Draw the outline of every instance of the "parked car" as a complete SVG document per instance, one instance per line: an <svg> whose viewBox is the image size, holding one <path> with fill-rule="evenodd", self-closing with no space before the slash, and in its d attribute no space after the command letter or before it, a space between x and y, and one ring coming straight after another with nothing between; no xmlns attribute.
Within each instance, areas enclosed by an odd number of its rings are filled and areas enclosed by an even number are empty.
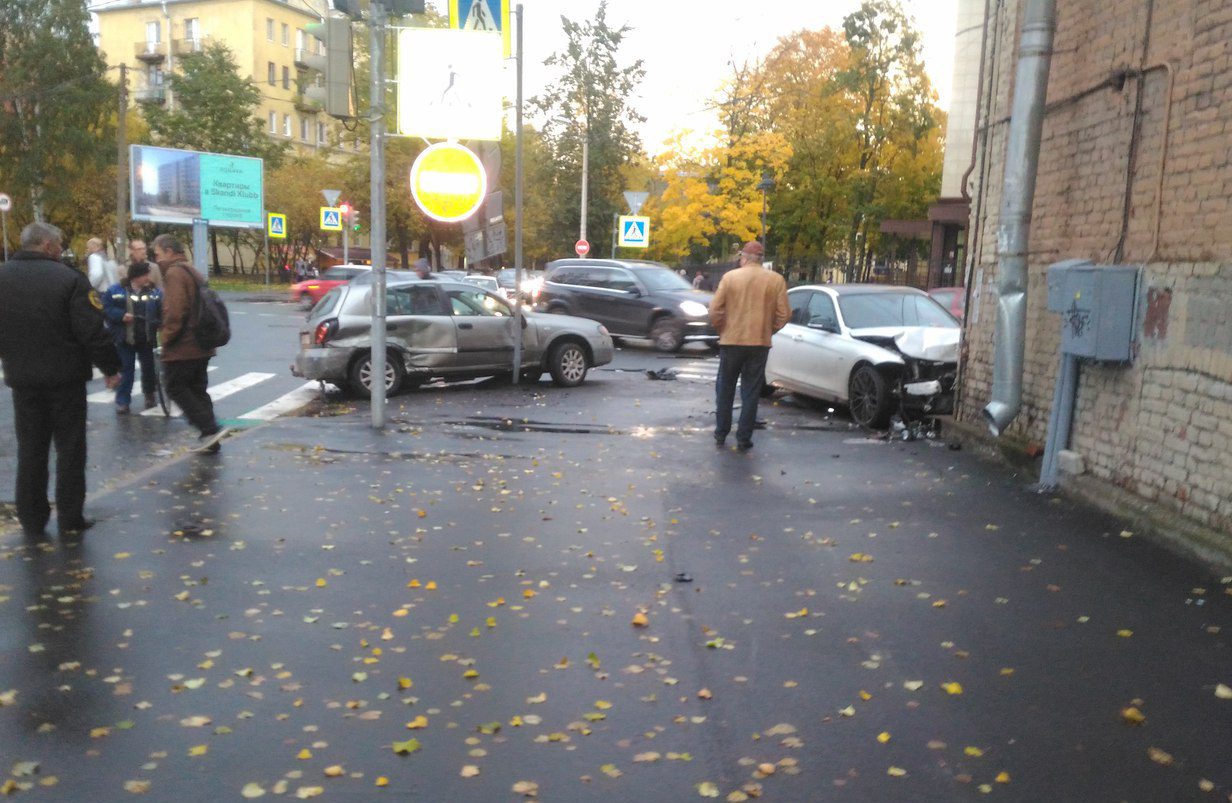
<svg viewBox="0 0 1232 803"><path fill-rule="evenodd" d="M675 352L687 342L702 342L717 347L718 335L710 324L708 309L714 294L694 289L689 282L665 265L645 261L563 259L549 263L536 308L545 311L586 317L604 324L614 337L650 338L659 351Z"/></svg>
<svg viewBox="0 0 1232 803"><path fill-rule="evenodd" d="M482 274L470 274L463 277L463 281L474 284L493 294L501 295L499 285L495 277Z"/></svg>
<svg viewBox="0 0 1232 803"><path fill-rule="evenodd" d="M465 271L459 270L451 270L441 270L434 273L435 276L442 279L457 280L463 280L467 275Z"/></svg>
<svg viewBox="0 0 1232 803"><path fill-rule="evenodd" d="M792 315L789 323L774 335L765 374L769 384L795 393L848 405L853 420L866 429L884 429L896 413L906 422L952 413L961 326L944 308L925 293L914 288L855 284L800 286L787 292Z"/></svg>
<svg viewBox="0 0 1232 803"><path fill-rule="evenodd" d="M317 277L299 282L291 286L291 300L305 309L311 309L326 293L358 276L370 274L371 270L370 266L365 265L343 264L329 267Z"/></svg>
<svg viewBox="0 0 1232 803"><path fill-rule="evenodd" d="M395 279L386 287L387 364L384 381L388 394L417 386L434 378L471 378L511 373L514 346L513 311L506 301L471 284L457 281ZM370 395L373 380L371 361L371 283L354 283L334 288L314 308L300 334L300 348L292 369L295 375L348 388L364 398ZM529 311L523 320L521 368L523 379L536 380L547 371L558 386L572 387L583 383L589 369L612 361L614 351L611 337L601 324L580 318L540 315Z"/></svg>
<svg viewBox="0 0 1232 803"><path fill-rule="evenodd" d="M521 286L521 291L524 303L534 304L543 283L543 271L524 270ZM497 272L496 277L501 293L510 301L515 299L516 270L507 268Z"/></svg>
<svg viewBox="0 0 1232 803"><path fill-rule="evenodd" d="M938 287L929 290L928 294L954 316L960 323L965 320L966 287Z"/></svg>

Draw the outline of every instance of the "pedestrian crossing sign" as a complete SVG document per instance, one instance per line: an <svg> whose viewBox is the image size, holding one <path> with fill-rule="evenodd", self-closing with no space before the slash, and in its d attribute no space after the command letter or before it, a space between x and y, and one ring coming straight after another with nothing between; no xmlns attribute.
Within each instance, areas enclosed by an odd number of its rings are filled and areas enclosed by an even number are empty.
<svg viewBox="0 0 1232 803"><path fill-rule="evenodd" d="M620 216L619 221L619 232L618 243L620 247L637 248L648 248L649 242L650 218L643 216Z"/></svg>
<svg viewBox="0 0 1232 803"><path fill-rule="evenodd" d="M342 211L340 207L320 207L320 229L326 231L334 231L339 232L343 230Z"/></svg>
<svg viewBox="0 0 1232 803"><path fill-rule="evenodd" d="M503 43L503 56L508 59L511 55L510 0L449 0L449 13L450 27L459 30L487 31L501 34Z"/></svg>
<svg viewBox="0 0 1232 803"><path fill-rule="evenodd" d="M271 239L286 239L286 215L277 213L268 213L268 223L267 227L268 235Z"/></svg>

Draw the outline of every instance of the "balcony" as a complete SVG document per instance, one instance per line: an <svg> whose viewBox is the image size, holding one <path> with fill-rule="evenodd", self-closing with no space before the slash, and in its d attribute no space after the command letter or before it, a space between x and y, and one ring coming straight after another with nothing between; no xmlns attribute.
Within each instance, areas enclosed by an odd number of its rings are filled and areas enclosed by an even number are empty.
<svg viewBox="0 0 1232 803"><path fill-rule="evenodd" d="M134 52L137 59L145 62L154 63L165 61L167 54L166 44L162 42L155 42L141 41L135 44Z"/></svg>
<svg viewBox="0 0 1232 803"><path fill-rule="evenodd" d="M209 41L207 37L198 37L196 38L175 39L173 43L173 51L176 56L179 56L203 52Z"/></svg>
<svg viewBox="0 0 1232 803"><path fill-rule="evenodd" d="M298 69L303 70L312 69L314 65L314 59L320 59L311 49L297 48L294 51L294 66Z"/></svg>
<svg viewBox="0 0 1232 803"><path fill-rule="evenodd" d="M133 99L140 104L161 104L165 102L165 97L166 91L164 87L157 86L155 87L150 87L135 89L133 93Z"/></svg>
<svg viewBox="0 0 1232 803"><path fill-rule="evenodd" d="M297 112L305 113L303 115L314 115L321 110L320 101L311 98L306 95L298 94L294 103Z"/></svg>

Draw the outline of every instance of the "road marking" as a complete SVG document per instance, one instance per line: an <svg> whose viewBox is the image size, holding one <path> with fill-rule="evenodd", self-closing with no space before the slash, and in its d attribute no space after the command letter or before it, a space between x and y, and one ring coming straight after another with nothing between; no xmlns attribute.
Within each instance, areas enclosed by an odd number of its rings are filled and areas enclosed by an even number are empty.
<svg viewBox="0 0 1232 803"><path fill-rule="evenodd" d="M215 402L265 381L277 375L273 373L251 372L207 389L211 399ZM162 415L161 409L157 407L144 411L140 415L147 416ZM172 415L178 415L180 411L172 404Z"/></svg>
<svg viewBox="0 0 1232 803"><path fill-rule="evenodd" d="M288 393L265 405L240 416L241 419L268 421L299 408L315 399L319 392L320 383L316 381L309 381L299 388Z"/></svg>
<svg viewBox="0 0 1232 803"><path fill-rule="evenodd" d="M87 395L87 401L90 403L100 404L107 403L114 403L115 397L115 391L107 389ZM140 388L139 383L135 378L134 385L134 392L139 394ZM207 370L212 372L217 370L217 366L209 366Z"/></svg>

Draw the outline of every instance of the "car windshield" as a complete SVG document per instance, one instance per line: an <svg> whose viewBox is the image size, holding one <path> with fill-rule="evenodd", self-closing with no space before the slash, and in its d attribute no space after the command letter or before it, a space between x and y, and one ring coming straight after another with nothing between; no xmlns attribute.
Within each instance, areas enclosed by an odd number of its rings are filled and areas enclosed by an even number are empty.
<svg viewBox="0 0 1232 803"><path fill-rule="evenodd" d="M637 277L642 280L650 292L678 290L692 290L692 285L681 276L667 268L654 268L652 269L641 269L636 272Z"/></svg>
<svg viewBox="0 0 1232 803"><path fill-rule="evenodd" d="M958 322L942 307L929 297L912 293L883 292L879 293L843 294L838 297L839 305L845 324L852 329L915 326L947 328L959 328Z"/></svg>

